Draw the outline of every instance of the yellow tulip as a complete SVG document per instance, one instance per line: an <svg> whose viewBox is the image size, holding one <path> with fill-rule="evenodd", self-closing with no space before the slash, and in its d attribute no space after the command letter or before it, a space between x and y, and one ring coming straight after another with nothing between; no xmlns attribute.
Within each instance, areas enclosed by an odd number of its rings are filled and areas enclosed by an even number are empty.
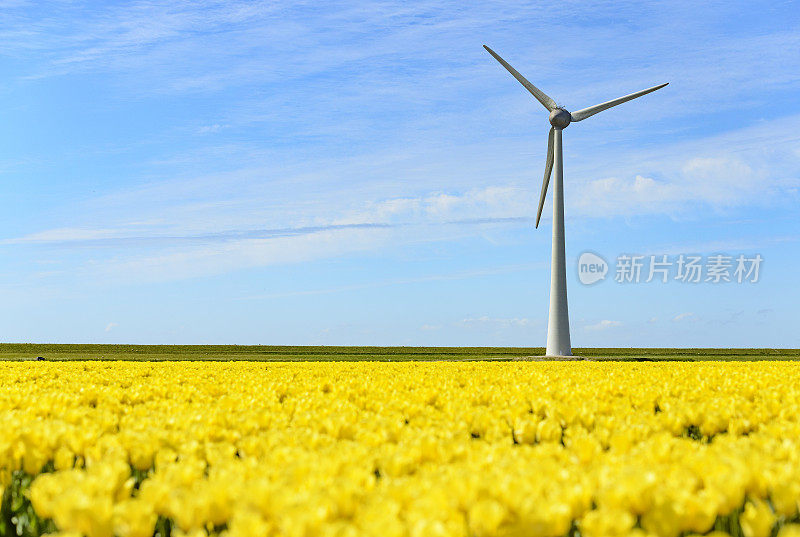
<svg viewBox="0 0 800 537"><path fill-rule="evenodd" d="M743 512L740 517L741 526L745 537L769 537L776 518L769 506L765 502L757 500L747 502Z"/></svg>

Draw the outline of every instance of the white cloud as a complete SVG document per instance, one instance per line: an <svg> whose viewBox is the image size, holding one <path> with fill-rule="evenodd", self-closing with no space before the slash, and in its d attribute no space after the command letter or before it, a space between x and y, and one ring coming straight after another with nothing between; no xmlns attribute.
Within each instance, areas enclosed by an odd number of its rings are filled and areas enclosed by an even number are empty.
<svg viewBox="0 0 800 537"><path fill-rule="evenodd" d="M731 156L719 157L699 156L691 159L684 164L682 171L683 181L690 191L692 197L684 198L685 201L704 201L712 205L725 206L738 205L749 200L751 196L764 187L767 178L765 173L754 171L751 166L739 159Z"/></svg>
<svg viewBox="0 0 800 537"><path fill-rule="evenodd" d="M113 322L109 322L106 326L104 330L107 333L113 331L111 330L118 326L119 326L118 323Z"/></svg>
<svg viewBox="0 0 800 537"><path fill-rule="evenodd" d="M388 230L370 230L348 229L324 231L297 236L279 237L268 239L246 239L195 247L189 246L168 248L154 255L124 256L114 257L92 267L92 271L100 274L106 279L114 281L124 281L127 277L142 281L164 281L205 276L253 267L305 262L314 259L335 257L340 255L379 248L387 244L392 235Z"/></svg>
<svg viewBox="0 0 800 537"><path fill-rule="evenodd" d="M657 179L637 174L631 179L612 177L590 180L578 193L577 205L582 213L593 216L639 215L687 212L692 208L708 207L718 209L757 204L768 204L785 188L775 180L771 180L764 170L757 170L737 156L722 156L716 157L696 156L686 159L674 154L674 162L663 166L664 179Z"/></svg>
<svg viewBox="0 0 800 537"><path fill-rule="evenodd" d="M206 125L202 126L196 130L200 134L205 134L214 133L219 131L225 127L223 126L217 123L218 124Z"/></svg>
<svg viewBox="0 0 800 537"><path fill-rule="evenodd" d="M796 126L800 120L800 115L778 118L768 124L760 123L728 131L724 133L635 151L611 162L599 155L590 159L604 164L599 172L579 161L570 181L565 183L567 191L568 214L599 217L665 214L687 214L697 217L705 210L724 211L734 208L788 204L798 199L797 190L800 185L800 160L795 153L797 143Z"/></svg>
<svg viewBox="0 0 800 537"><path fill-rule="evenodd" d="M695 317L694 313L690 312L686 312L677 315L672 318L673 323L674 322L680 322L686 320L692 319Z"/></svg>
<svg viewBox="0 0 800 537"><path fill-rule="evenodd" d="M333 220L335 224L354 223L411 223L415 224L461 222L466 221L517 218L526 218L530 212L532 200L530 192L514 186L490 186L481 188L471 189L462 192L446 193L433 192L416 197L405 197L366 202L361 209L350 211L344 216Z"/></svg>
<svg viewBox="0 0 800 537"><path fill-rule="evenodd" d="M678 189L672 184L658 182L651 178L636 175L631 182L615 177L592 180L586 185L578 204L587 207L591 204L595 206L602 205L607 214L613 215L618 213L619 208L625 205L634 209L638 207L656 204L661 205L675 202Z"/></svg>
<svg viewBox="0 0 800 537"><path fill-rule="evenodd" d="M619 327L623 325L622 321L608 320L602 320L594 324L588 325L585 328L588 330L604 330Z"/></svg>
<svg viewBox="0 0 800 537"><path fill-rule="evenodd" d="M109 229L62 228L58 228L29 234L22 237L0 240L0 244L44 243L61 243L66 242L89 241L112 238L121 234L121 230Z"/></svg>
<svg viewBox="0 0 800 537"><path fill-rule="evenodd" d="M528 327L538 324L537 321L526 318L494 318L487 316L482 316L480 317L463 319L460 323L465 326L476 326L499 327Z"/></svg>

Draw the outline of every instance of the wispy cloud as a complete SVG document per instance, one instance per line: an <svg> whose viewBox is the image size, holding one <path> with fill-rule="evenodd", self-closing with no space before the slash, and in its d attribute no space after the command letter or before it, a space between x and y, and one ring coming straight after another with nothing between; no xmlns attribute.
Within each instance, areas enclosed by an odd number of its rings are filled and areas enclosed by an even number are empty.
<svg viewBox="0 0 800 537"><path fill-rule="evenodd" d="M85 225L46 230L1 240L0 245L44 244L77 247L120 249L132 246L148 249L130 254L122 252L110 258L94 258L92 268L107 266L109 271L131 270L134 279L142 273L160 272L172 279L219 273L250 267L336 256L392 244L451 239L471 234L475 226L529 226L533 215L537 185L515 181L476 188L428 190L395 181L422 164L407 160L395 161L391 155L375 155L370 161L325 163L325 168L294 170L282 177L272 170L265 182L253 181L267 172L255 169L160 182L99 197L84 205ZM627 168L606 179L588 179L589 170L578 168L567 186L568 216L572 218L688 213L698 216L705 207L714 210L753 204L785 203L796 197L794 171L800 175L800 157L788 156L795 143L794 119L770 127L775 137L770 157L761 152L766 127L751 127L707 139L696 151L693 144L678 144L651 151L646 161L659 172L659 180L636 174L630 183L622 179ZM326 191L337 177L369 175L378 168L384 180L365 188L361 182L344 183L324 202L310 198L321 185ZM494 161L476 166L468 184L494 167ZM782 167L769 166L776 153L784 156L776 160ZM408 194L380 198L381 193L402 193ZM426 165L432 174L438 165L430 161ZM357 249L353 240L363 241ZM265 229L264 222L276 225ZM291 189L300 182L302 189Z"/></svg>
<svg viewBox="0 0 800 537"><path fill-rule="evenodd" d="M512 273L529 271L541 267L537 265L507 265L478 270L429 275L419 277L387 280L351 285L334 287L255 295L240 298L244 300L257 300L303 296L308 296L329 294L392 286L468 279Z"/></svg>
<svg viewBox="0 0 800 537"><path fill-rule="evenodd" d="M753 87L782 86L797 80L797 60L782 53L800 46L798 34L774 26L764 33L754 23L751 31L717 35L704 21L714 14L719 20L739 13L740 7L677 1L656 7L629 2L614 3L633 20L646 19L648 24L637 25L602 18L609 10L608 3L561 2L557 21L542 15L545 4L509 0L501 5L476 5L469 9L456 2L420 1L412 5L396 0L370 6L335 1L310 11L303 3L141 1L100 6L79 2L50 6L49 16L37 16L25 10L23 3L6 7L4 38L4 53L39 55L47 59L48 69L35 71L38 76L51 76L77 70L126 72L147 70L149 76L169 76L170 83L161 85L176 90L208 91L226 85L291 77L299 78L336 69L359 67L369 75L403 76L400 67L411 63L444 62L449 69L435 80L452 82L466 62L465 53L473 50L476 31L520 63L540 72L544 87L556 91L568 86L570 103L588 105L612 89L596 86L611 64L625 76L625 83L684 73L681 101L702 100L712 89L718 99L745 92ZM560 81L555 65L579 65L583 68L572 72L575 85ZM509 38L506 28L524 25L530 32ZM750 75L757 66L773 75L756 82ZM552 32L563 36L557 46L540 36ZM668 35L671 49L652 54ZM429 90L431 78L426 72L423 90ZM706 43L700 55L696 47L698 42ZM594 78L594 86L583 83ZM590 24L598 18L603 24Z"/></svg>
<svg viewBox="0 0 800 537"><path fill-rule="evenodd" d="M119 233L120 230L108 229L58 228L29 234L23 237L0 240L0 244L46 243L63 243L86 242L109 240Z"/></svg>
<svg viewBox="0 0 800 537"><path fill-rule="evenodd" d="M479 326L500 328L517 327L527 327L537 325L537 321L527 318L495 318L487 316L482 316L478 317L466 318L460 322L461 325L468 326Z"/></svg>
<svg viewBox="0 0 800 537"><path fill-rule="evenodd" d="M800 116L792 116L767 125L756 125L705 138L699 145L696 140L667 145L637 155L638 162L613 163L605 169L606 177L593 179L582 172L572 190L576 207L581 214L593 216L683 214L711 209L716 211L748 206L767 206L797 200L800 183L800 159L793 155L800 138L795 130ZM770 152L764 152L764 144L770 144ZM640 163L646 162L646 169Z"/></svg>
<svg viewBox="0 0 800 537"><path fill-rule="evenodd" d="M355 229L380 229L394 227L398 225L375 223L355 223L351 224L335 224L323 226L313 226L294 228L243 230L234 230L217 233L177 235L155 235L124 236L125 230L103 230L59 229L40 232L17 238L0 240L0 245L31 244L60 245L74 247L110 247L115 248L138 244L160 244L165 245L187 243L209 243L278 238L308 235L328 231Z"/></svg>
<svg viewBox="0 0 800 537"><path fill-rule="evenodd" d="M160 212L136 215L144 222L119 219L120 210L110 210L106 219L110 226L53 229L1 240L0 246L11 247L38 245L44 247L103 249L109 251L94 258L84 269L101 276L132 281L170 280L217 274L252 267L301 262L379 249L386 247L452 239L476 234L476 229L488 230L500 227L532 225L524 195L518 188L492 186L459 193L433 192L416 197L403 197L363 202L359 208L340 203L324 209L316 203L307 209L285 207L276 214L265 214L257 202L247 201L247 207L256 207L251 214L239 202L226 203L222 200L211 206L189 204L181 219L169 219L165 212L175 215L181 210L170 204ZM125 214L132 214L132 205L148 207L149 193L144 197L137 192L116 201L107 199L99 205L99 212L122 203L126 208ZM277 221L295 221L301 225L270 228L223 229L232 224L252 225L262 215ZM164 195L162 189L155 189L156 195ZM307 226L302 222L317 222Z"/></svg>
<svg viewBox="0 0 800 537"><path fill-rule="evenodd" d="M692 312L686 312L675 315L672 319L673 322L679 322L688 320L693 319L695 318L695 314Z"/></svg>
<svg viewBox="0 0 800 537"><path fill-rule="evenodd" d="M288 171L284 178L272 171L264 183L253 180L267 172L255 169L160 182L99 197L84 205L86 225L45 230L1 240L0 245L37 244L116 249L132 246L147 248L127 260L124 251L109 258L94 258L92 268L143 270L168 274L170 279L210 274L277 263L297 262L402 243L451 239L474 233L470 229L481 226L529 226L533 215L537 185L514 182L474 188L420 191L417 195L407 195L420 187L391 180L407 175L418 162L392 160L391 155L375 155L370 161L325 163L325 168ZM716 209L753 204L787 203L798 180L791 177L795 169L800 175L800 158L787 156L795 143L794 119L770 127L776 138L770 157L761 153L766 127L751 127L707 139L696 152L693 144L679 144L652 151L646 161L660 171L658 180L637 174L631 183L613 176L607 179L587 179L588 170L578 168L568 186L569 217L604 217L686 212L695 207L697 215L706 207ZM312 199L316 187L329 184L338 177L372 173L372 169L379 169L385 180L366 188L359 182L344 183L324 202ZM783 164L768 175L769 162L776 152L784 156L776 161ZM470 183L493 167L493 163L483 163ZM381 192L402 193L405 189L407 194L375 199ZM292 190L290 186L305 183L302 189ZM425 164L434 173L434 162ZM357 249L353 240L364 241ZM277 224L265 229L264 222Z"/></svg>
<svg viewBox="0 0 800 537"><path fill-rule="evenodd" d="M624 324L620 321L612 320L601 320L599 322L585 326L586 330L590 330L594 331L599 330L605 330L622 326Z"/></svg>

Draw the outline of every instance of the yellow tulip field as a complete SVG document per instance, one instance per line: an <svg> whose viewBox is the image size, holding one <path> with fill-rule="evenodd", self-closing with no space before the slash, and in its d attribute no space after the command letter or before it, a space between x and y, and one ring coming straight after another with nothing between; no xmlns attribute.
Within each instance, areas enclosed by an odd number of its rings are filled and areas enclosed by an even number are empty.
<svg viewBox="0 0 800 537"><path fill-rule="evenodd" d="M50 535L102 537L197 536L518 536L800 536L800 364L793 362L708 362L696 363L546 362L263 363L247 362L0 362L0 485L3 489L0 535Z"/></svg>

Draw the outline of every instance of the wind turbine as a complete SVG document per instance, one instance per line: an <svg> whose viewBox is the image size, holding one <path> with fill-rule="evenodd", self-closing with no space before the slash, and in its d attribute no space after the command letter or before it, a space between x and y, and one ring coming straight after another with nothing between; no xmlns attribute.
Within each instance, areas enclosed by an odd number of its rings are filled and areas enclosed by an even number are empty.
<svg viewBox="0 0 800 537"><path fill-rule="evenodd" d="M555 180L553 198L553 214L551 278L548 330L546 356L571 356L566 278L564 223L562 135L562 130L571 123L580 121L605 110L665 87L668 83L659 85L571 113L557 104L554 100L532 84L490 48L484 44L485 49L506 69L550 112L549 119L551 126L548 137L548 146L546 164L536 220L536 227L538 227L552 171L555 167Z"/></svg>

